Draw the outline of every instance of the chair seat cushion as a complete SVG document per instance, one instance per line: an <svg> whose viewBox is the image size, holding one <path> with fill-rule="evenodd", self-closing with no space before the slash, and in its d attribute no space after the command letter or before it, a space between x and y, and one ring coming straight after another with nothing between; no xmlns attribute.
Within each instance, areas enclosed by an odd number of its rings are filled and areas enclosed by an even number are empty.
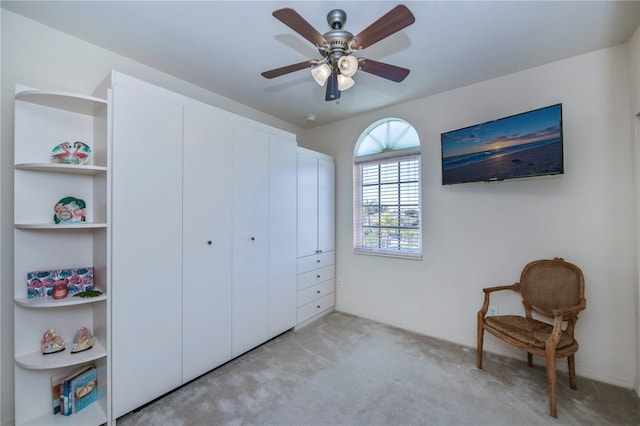
<svg viewBox="0 0 640 426"><path fill-rule="evenodd" d="M544 349L546 340L548 339L553 329L553 326L541 321L520 316L510 315L502 315L500 316L489 316L484 319L486 325L503 334L507 335L516 340L526 345L542 349ZM564 332L562 332L556 349L561 349L573 344L575 341L571 336Z"/></svg>

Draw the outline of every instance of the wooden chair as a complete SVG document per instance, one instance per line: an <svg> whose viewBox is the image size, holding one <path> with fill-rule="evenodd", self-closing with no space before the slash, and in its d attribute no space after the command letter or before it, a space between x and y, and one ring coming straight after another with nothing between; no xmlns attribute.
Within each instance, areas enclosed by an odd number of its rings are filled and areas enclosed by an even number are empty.
<svg viewBox="0 0 640 426"><path fill-rule="evenodd" d="M482 368L483 339L485 330L500 339L527 352L528 365L532 367L532 355L542 356L546 358L550 415L557 418L556 403L557 399L556 388L556 358L568 357L570 387L576 390L575 363L574 355L579 346L574 337L574 332L579 312L587 307L584 295L584 278L582 272L578 267L557 257L552 260L537 260L526 265L521 274L520 282L510 285L484 288L484 303L477 315L478 322L477 335L477 368ZM512 290L521 293L525 316L510 315L486 316L490 302L491 293L501 290ZM533 318L534 313L539 317L544 317L554 320L552 324Z"/></svg>

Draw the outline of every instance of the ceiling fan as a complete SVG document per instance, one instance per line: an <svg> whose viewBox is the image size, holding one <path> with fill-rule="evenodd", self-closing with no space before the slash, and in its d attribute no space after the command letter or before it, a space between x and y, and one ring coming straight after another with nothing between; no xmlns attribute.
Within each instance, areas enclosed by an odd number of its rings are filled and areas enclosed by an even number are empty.
<svg viewBox="0 0 640 426"><path fill-rule="evenodd" d="M261 76L270 79L306 68L312 67L311 74L318 84L322 86L327 83L325 101L339 100L341 91L347 90L355 84L352 77L358 69L371 74L396 82L402 82L409 73L408 69L384 63L361 57L355 57L356 53L393 34L414 23L416 18L407 7L399 4L355 36L342 28L346 21L346 14L343 10L337 9L331 10L326 17L331 30L322 35L307 22L304 18L291 8L285 8L274 11L272 15L316 46L323 58L319 60L313 59L263 72Z"/></svg>

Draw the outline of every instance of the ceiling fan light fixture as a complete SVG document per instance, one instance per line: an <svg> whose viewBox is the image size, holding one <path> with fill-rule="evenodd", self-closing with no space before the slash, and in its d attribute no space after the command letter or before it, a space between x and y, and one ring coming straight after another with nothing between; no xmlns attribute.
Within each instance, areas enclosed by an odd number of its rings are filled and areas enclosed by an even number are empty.
<svg viewBox="0 0 640 426"><path fill-rule="evenodd" d="M323 63L311 69L311 74L318 85L323 86L331 74L332 71L330 65Z"/></svg>
<svg viewBox="0 0 640 426"><path fill-rule="evenodd" d="M358 60L354 56L348 55L344 55L346 56L341 56L338 60L337 64L341 74L346 77L352 77L356 72L358 68Z"/></svg>
<svg viewBox="0 0 640 426"><path fill-rule="evenodd" d="M350 77L341 74L337 76L338 86L339 91L344 91L352 87L355 83L355 81Z"/></svg>

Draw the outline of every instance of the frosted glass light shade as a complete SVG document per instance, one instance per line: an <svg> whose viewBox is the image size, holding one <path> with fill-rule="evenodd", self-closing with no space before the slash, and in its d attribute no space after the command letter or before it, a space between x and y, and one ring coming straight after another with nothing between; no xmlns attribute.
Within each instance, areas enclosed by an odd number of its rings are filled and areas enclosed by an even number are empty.
<svg viewBox="0 0 640 426"><path fill-rule="evenodd" d="M340 74L336 77L338 77L338 88L340 91L344 91L352 87L355 83L355 81L350 77L348 77Z"/></svg>
<svg viewBox="0 0 640 426"><path fill-rule="evenodd" d="M331 68L328 64L324 63L312 68L311 70L311 74L316 82L321 86L323 86L328 78L331 74Z"/></svg>
<svg viewBox="0 0 640 426"><path fill-rule="evenodd" d="M352 77L356 72L358 68L358 61L355 57L350 55L346 55L339 58L338 62L338 66L340 73L346 77Z"/></svg>

